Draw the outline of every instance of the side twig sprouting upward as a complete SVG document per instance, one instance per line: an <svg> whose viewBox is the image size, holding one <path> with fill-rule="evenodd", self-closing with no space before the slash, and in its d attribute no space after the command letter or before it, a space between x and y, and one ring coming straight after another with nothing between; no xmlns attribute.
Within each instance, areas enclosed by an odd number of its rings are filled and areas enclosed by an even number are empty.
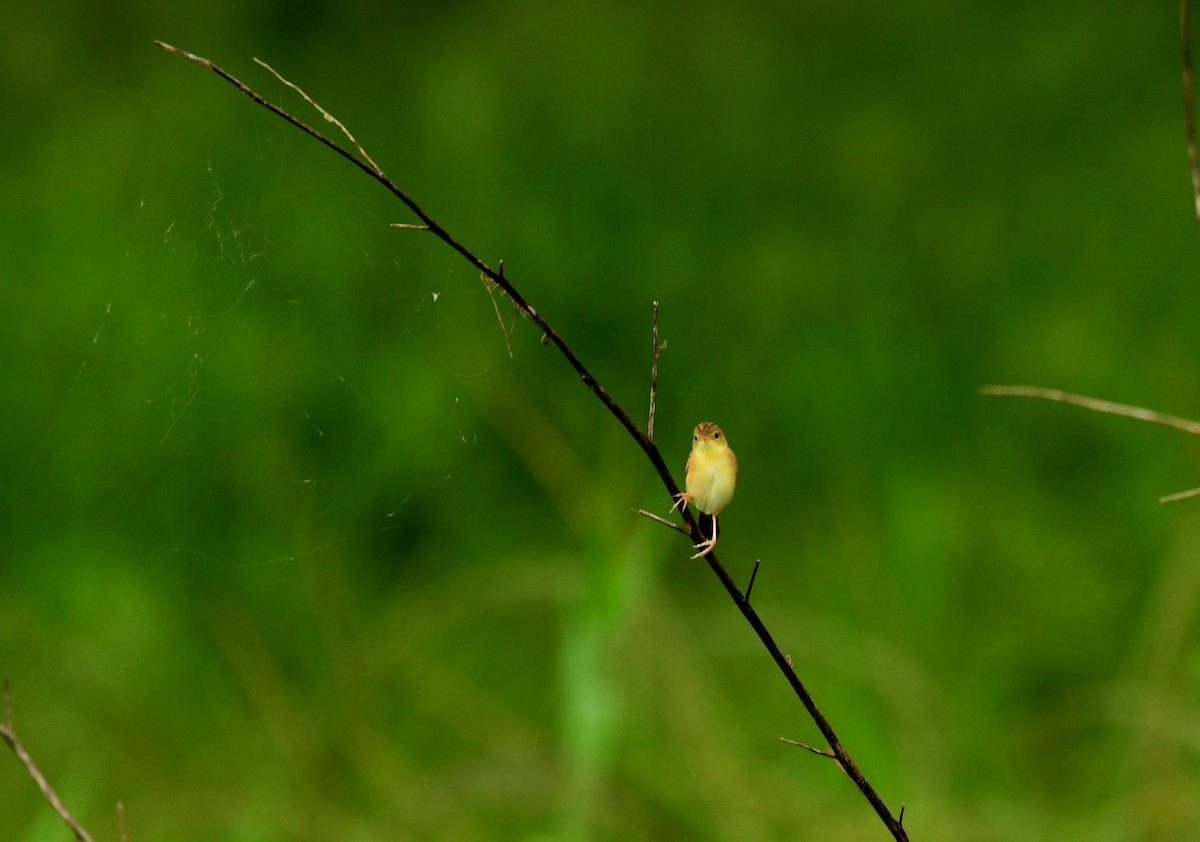
<svg viewBox="0 0 1200 842"><path fill-rule="evenodd" d="M37 785L47 801L80 842L92 842L92 838L89 834L71 814L40 770L16 734L13 717L8 679L4 678L3 683L4 720L0 725L0 736L24 766Z"/></svg>
<svg viewBox="0 0 1200 842"><path fill-rule="evenodd" d="M1181 0L1180 9L1180 27L1186 144L1193 190L1194 205L1198 223L1200 223L1200 156L1197 149L1195 121L1194 78L1190 40L1190 13L1188 0Z"/></svg>
<svg viewBox="0 0 1200 842"><path fill-rule="evenodd" d="M675 500L680 490L658 448L594 377L563 338L511 283L504 273L492 268L450 234L364 154L357 156L263 97L238 79L209 60L157 40L159 48L205 67L227 81L256 103L274 113L346 159L394 195L436 236L497 285L512 301L519 311L537 324L544 334L544 341L554 345L587 387L625 429L647 456L663 483L671 500ZM896 840L904 842L908 839L906 831L856 765L761 619L715 554L710 551L704 558L787 681L828 743L832 754ZM686 507L683 514L690 540L699 544L703 539L695 518ZM328 118L327 112L317 109Z"/></svg>
<svg viewBox="0 0 1200 842"><path fill-rule="evenodd" d="M762 560L756 560L744 595L745 600L749 602L751 595L760 566Z"/></svg>
<svg viewBox="0 0 1200 842"><path fill-rule="evenodd" d="M661 348L659 342L659 303L656 299L653 303L653 328L652 332L653 348L648 420L647 429L647 437L650 442L654 442L657 387L659 360Z"/></svg>

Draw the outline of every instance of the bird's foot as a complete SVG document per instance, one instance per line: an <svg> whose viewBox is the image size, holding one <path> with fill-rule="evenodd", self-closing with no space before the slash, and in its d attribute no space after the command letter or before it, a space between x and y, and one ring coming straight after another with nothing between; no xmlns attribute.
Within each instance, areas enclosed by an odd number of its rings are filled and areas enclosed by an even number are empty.
<svg viewBox="0 0 1200 842"><path fill-rule="evenodd" d="M691 557L693 559L701 558L713 550L717 542L717 537L715 536L693 546L700 551Z"/></svg>
<svg viewBox="0 0 1200 842"><path fill-rule="evenodd" d="M692 502L692 495L686 492L680 492L675 495L676 501L670 511L673 512L677 510L682 512L688 503Z"/></svg>

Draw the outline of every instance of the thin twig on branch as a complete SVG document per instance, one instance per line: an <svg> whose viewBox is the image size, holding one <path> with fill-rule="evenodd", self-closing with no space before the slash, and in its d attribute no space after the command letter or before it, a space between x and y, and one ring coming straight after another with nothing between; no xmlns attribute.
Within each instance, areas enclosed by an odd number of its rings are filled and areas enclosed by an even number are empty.
<svg viewBox="0 0 1200 842"><path fill-rule="evenodd" d="M784 737L779 737L780 741L803 749L814 754L831 759L837 760L836 756L829 751L817 748L805 743L792 739Z"/></svg>
<svg viewBox="0 0 1200 842"><path fill-rule="evenodd" d="M673 522L656 514L643 509L634 509L635 512L663 525L690 537L690 531L686 526L680 525Z"/></svg>
<svg viewBox="0 0 1200 842"><path fill-rule="evenodd" d="M761 560L756 560L744 595L746 601L749 602L758 572L761 564Z"/></svg>
<svg viewBox="0 0 1200 842"><path fill-rule="evenodd" d="M504 318L500 311L494 292L497 286L486 274L481 273L480 277L484 287L488 294L504 338L507 352L510 358L514 357L510 339L511 329L505 325ZM499 270L503 274L503 261L500 261ZM514 328L516 317L514 314Z"/></svg>
<svg viewBox="0 0 1200 842"><path fill-rule="evenodd" d="M653 444L655 432L657 385L660 353L661 349L659 342L659 303L656 299L653 303L653 327L652 331L653 349L648 421L647 426L647 438Z"/></svg>
<svg viewBox="0 0 1200 842"><path fill-rule="evenodd" d="M394 195L435 235L503 290L519 310L537 324L544 334L543 342L552 343L588 388L625 429L643 451L659 475L671 500L675 500L680 490L660 452L649 435L640 428L594 377L567 343L539 311L535 309L501 272L492 268L437 223L431 215L398 186L365 154L357 156L263 97L238 79L209 60L157 40L159 48L207 68L234 86L256 103L274 113L346 159ZM714 553L710 551L704 558L787 681L828 743L832 754L896 840L908 840L906 831L855 764L763 622ZM686 508L683 514L690 540L695 545L703 540L697 521ZM331 120L329 113L316 106L327 120Z"/></svg>
<svg viewBox="0 0 1200 842"><path fill-rule="evenodd" d="M4 678L3 685L4 722L0 725L0 737L8 746L24 766L37 785L47 801L80 842L92 842L92 837L71 814L49 783L19 739L15 730L8 679Z"/></svg>

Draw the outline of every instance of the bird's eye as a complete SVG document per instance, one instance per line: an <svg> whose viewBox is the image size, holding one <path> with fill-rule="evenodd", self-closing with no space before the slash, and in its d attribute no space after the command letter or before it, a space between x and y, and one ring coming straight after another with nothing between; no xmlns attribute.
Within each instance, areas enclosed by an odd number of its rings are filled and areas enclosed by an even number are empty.
<svg viewBox="0 0 1200 842"><path fill-rule="evenodd" d="M721 433L719 432L715 432L713 437L715 438L713 439L720 439L721 437Z"/></svg>

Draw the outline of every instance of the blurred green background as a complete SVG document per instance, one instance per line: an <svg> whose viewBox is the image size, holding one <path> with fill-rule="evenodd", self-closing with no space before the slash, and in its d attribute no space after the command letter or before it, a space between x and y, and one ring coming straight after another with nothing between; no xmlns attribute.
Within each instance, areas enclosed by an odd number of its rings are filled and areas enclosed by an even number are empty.
<svg viewBox="0 0 1200 842"><path fill-rule="evenodd" d="M836 766L776 740L820 737L717 583L680 537L630 512L671 503L639 451L529 323L516 319L509 356L489 295L469 266L430 236L386 227L413 218L376 184L203 69L155 49L155 37L209 57L314 123L322 121L251 59L267 61L345 122L389 174L486 261L498 262L636 419L645 417L652 300L662 301L658 441L680 474L695 422L720 422L741 459L739 495L723 517L722 558L740 582L760 558L755 603L859 764L917 840L1179 840L1200 838L1200 502L1158 503L1157 496L1200 484L1200 444L1174 431L1046 402L979 397L981 384L1032 382L1200 418L1200 252L1183 141L1176 7L1169 4L744 4L459 2L367 5L248 2L6 4L0 11L0 277L4 278L0 514L0 671L11 679L18 730L52 782L98 839L116 839L115 802L124 801L132 840L629 839L885 839L886 831ZM14 758L0 758L0 839L38 842L67 835Z"/></svg>

